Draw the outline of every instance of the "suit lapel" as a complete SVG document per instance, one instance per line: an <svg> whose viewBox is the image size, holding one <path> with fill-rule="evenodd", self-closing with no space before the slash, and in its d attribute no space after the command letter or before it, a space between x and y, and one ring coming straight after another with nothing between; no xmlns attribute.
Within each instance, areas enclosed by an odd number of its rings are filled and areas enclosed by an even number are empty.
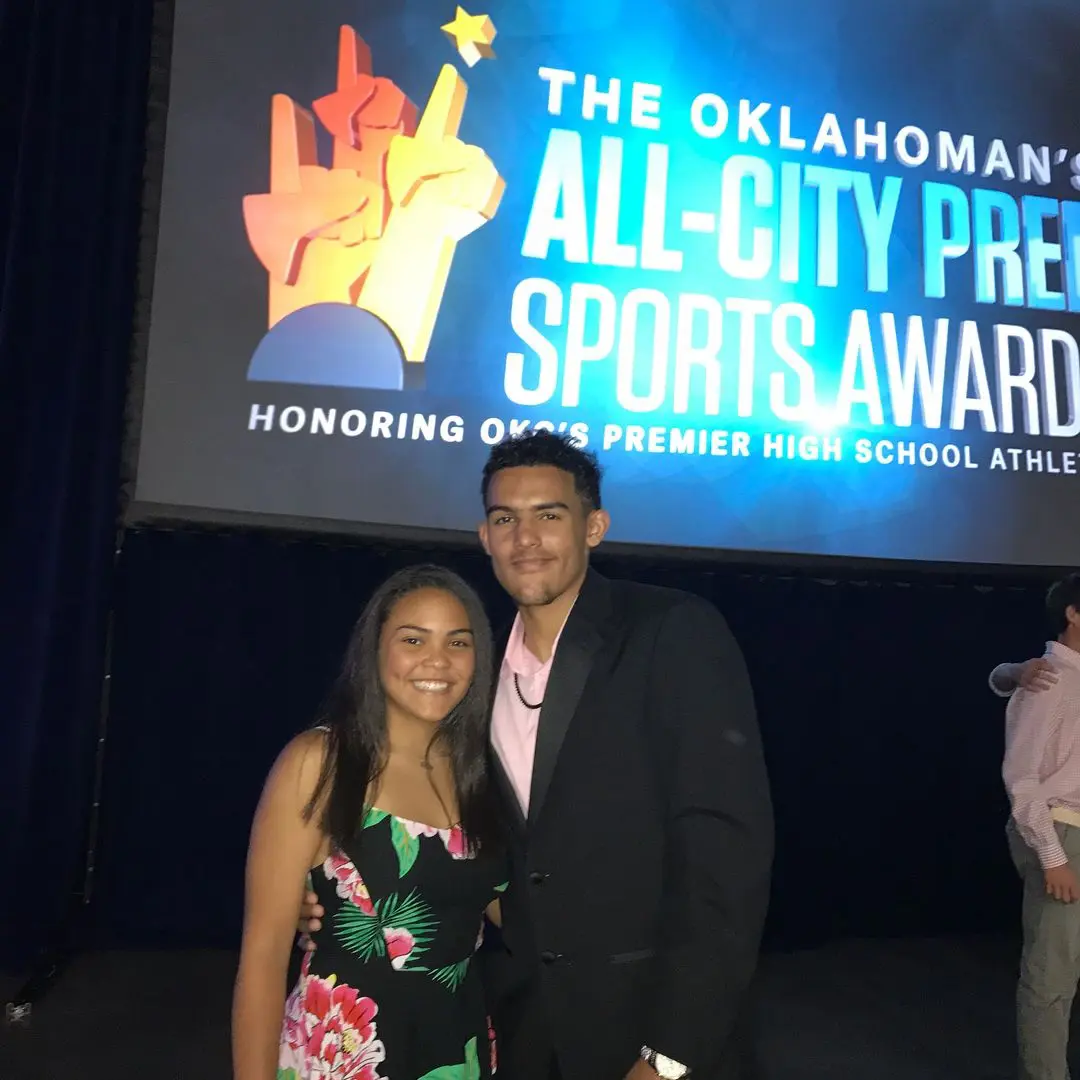
<svg viewBox="0 0 1080 1080"><path fill-rule="evenodd" d="M565 626L556 651L539 719L529 800L528 823L532 827L541 813L563 743L592 668L594 659L603 639L600 631L610 606L608 582L597 573L590 571Z"/></svg>

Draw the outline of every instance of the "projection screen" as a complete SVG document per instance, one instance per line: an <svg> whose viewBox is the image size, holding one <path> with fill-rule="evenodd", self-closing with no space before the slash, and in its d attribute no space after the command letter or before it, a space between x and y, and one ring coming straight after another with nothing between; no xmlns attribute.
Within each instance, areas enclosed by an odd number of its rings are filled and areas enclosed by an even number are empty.
<svg viewBox="0 0 1080 1080"><path fill-rule="evenodd" d="M336 531L471 531L481 514L478 475L491 443L530 426L569 432L601 457L615 541L654 548L1047 567L1077 563L1080 528L1080 348L1080 9L1060 2L1011 5L993 0L867 5L864 0L646 3L642 0L424 0L177 0L159 228L133 518L296 523Z"/></svg>

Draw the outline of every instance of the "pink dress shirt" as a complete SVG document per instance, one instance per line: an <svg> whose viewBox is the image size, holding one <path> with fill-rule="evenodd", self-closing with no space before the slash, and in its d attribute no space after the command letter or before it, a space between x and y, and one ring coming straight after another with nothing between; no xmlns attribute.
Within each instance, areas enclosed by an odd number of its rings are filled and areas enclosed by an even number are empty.
<svg viewBox="0 0 1080 1080"><path fill-rule="evenodd" d="M1080 813L1080 653L1058 642L1048 642L1046 657L1052 664L1059 677L1050 689L1038 692L1019 690L1011 697L1006 714L1006 747L1003 776L1011 803L1013 820L1022 839L1038 856L1044 869L1065 865L1068 860L1057 835L1051 810L1056 807Z"/></svg>
<svg viewBox="0 0 1080 1080"><path fill-rule="evenodd" d="M516 673L522 694L530 704L539 704L543 701L562 629L555 639L549 659L543 663L525 647L523 622L518 614L511 631L500 670L493 708L491 737L494 748L511 783L526 817L528 813L532 774L540 709L529 709L521 701L515 688L514 677Z"/></svg>

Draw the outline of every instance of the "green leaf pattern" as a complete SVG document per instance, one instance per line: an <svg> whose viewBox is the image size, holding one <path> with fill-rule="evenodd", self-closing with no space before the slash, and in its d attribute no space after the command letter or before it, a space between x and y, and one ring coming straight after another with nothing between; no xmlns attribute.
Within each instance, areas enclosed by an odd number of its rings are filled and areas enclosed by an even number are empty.
<svg viewBox="0 0 1080 1080"><path fill-rule="evenodd" d="M343 945L365 962L387 955L386 932L394 929L407 931L413 939L413 947L409 960L401 970L410 970L413 963L426 952L438 928L438 924L429 906L414 889L407 897L396 893L374 902L374 914L368 914L355 905L341 905L334 917L335 932Z"/></svg>
<svg viewBox="0 0 1080 1080"><path fill-rule="evenodd" d="M335 932L342 945L364 962L388 956L387 933L393 930L405 930L413 940L412 952L398 970L427 973L452 993L457 991L466 978L471 962L471 957L437 969L424 968L417 962L427 952L438 929L438 923L429 906L415 889L406 895L395 893L373 902L374 913L367 912L355 904L343 904L336 912L333 922ZM404 878L417 862L422 838L410 831L406 821L378 808L368 808L361 825L366 831L389 819L391 840L398 859L399 879ZM467 1047L465 1064L442 1067L421 1080L469 1080L480 1076L478 1064L473 1072L469 1061L476 1062L476 1039ZM277 1080L298 1080L293 1070L280 1070ZM508 882L495 887L494 892L499 895L507 890Z"/></svg>
<svg viewBox="0 0 1080 1080"><path fill-rule="evenodd" d="M431 971L431 977L452 992L456 992L466 977L471 963L471 958L467 958L459 962Z"/></svg>
<svg viewBox="0 0 1080 1080"><path fill-rule="evenodd" d="M467 1080L480 1080L481 1075L478 1052L477 1038L473 1037L467 1043L465 1047L465 1058L466 1076Z"/></svg>
<svg viewBox="0 0 1080 1080"><path fill-rule="evenodd" d="M477 1037L472 1037L466 1045L464 1052L464 1060L461 1064L441 1066L425 1074L420 1080L480 1080L481 1075L477 1045Z"/></svg>
<svg viewBox="0 0 1080 1080"><path fill-rule="evenodd" d="M415 863L420 849L420 838L412 834L401 820L395 817L391 821L391 838L398 858L399 868L399 877L404 878Z"/></svg>

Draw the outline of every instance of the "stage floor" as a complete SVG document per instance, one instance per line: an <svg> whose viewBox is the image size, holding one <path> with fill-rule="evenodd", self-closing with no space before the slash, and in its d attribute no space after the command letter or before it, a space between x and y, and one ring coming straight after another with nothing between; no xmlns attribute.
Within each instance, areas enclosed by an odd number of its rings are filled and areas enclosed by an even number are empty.
<svg viewBox="0 0 1080 1080"><path fill-rule="evenodd" d="M760 976L760 1037L765 1080L1011 1080L1015 1076L1012 1010L1015 944L996 940L851 941L811 951L766 956ZM81 956L44 1001L35 1007L30 1028L0 1030L0 1078L7 1080L229 1080L229 1003L236 956L226 952L194 951L179 953L117 952ZM9 979L0 985L4 998L16 988Z"/></svg>

